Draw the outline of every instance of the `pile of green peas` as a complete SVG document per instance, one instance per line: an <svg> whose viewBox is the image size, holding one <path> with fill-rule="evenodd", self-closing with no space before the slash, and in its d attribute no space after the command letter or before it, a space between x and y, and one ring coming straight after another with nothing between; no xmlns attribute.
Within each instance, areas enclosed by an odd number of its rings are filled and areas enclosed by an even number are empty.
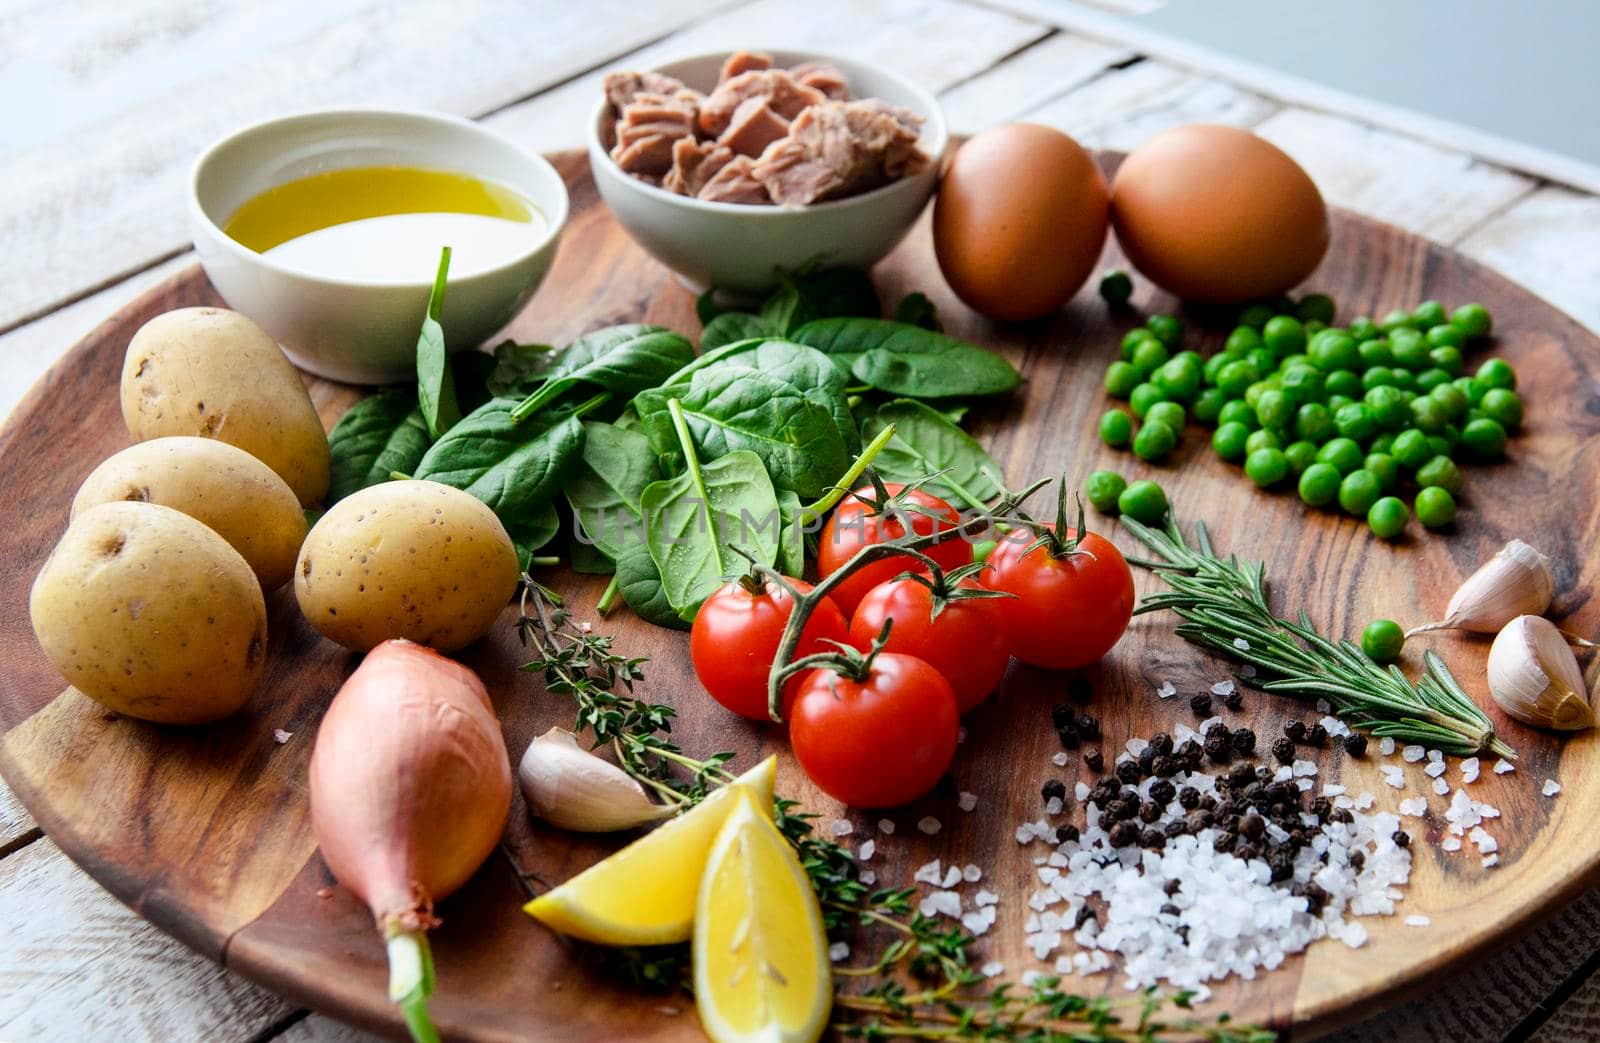
<svg viewBox="0 0 1600 1043"><path fill-rule="evenodd" d="M1390 540L1402 534L1413 512L1397 494L1408 477L1417 489L1412 502L1418 521L1431 530L1451 525L1463 482L1456 459L1498 460L1524 417L1514 369L1502 359L1490 358L1468 375L1462 353L1468 345L1489 335L1493 320L1483 305L1466 304L1448 313L1438 301L1425 301L1411 311L1393 311L1379 322L1362 316L1341 327L1332 325L1337 305L1327 294L1309 295L1245 308L1221 350L1208 358L1183 348L1184 324L1172 315L1156 315L1123 337L1121 355L1105 372L1106 391L1129 406L1106 411L1098 428L1103 442L1155 463L1178 446L1189 418L1215 427L1211 444L1221 459L1242 464L1245 475L1261 489L1294 482L1303 501L1312 506L1334 506L1367 521L1374 535Z"/></svg>

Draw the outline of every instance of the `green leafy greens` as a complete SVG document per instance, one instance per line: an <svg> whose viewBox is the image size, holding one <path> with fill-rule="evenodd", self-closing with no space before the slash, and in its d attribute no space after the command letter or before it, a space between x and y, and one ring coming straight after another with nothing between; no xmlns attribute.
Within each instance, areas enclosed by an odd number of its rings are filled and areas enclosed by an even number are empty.
<svg viewBox="0 0 1600 1043"><path fill-rule="evenodd" d="M460 419L461 413L456 397L453 375L440 318L444 299L451 252L450 246L442 249L439 264L419 336L416 355L417 385L421 411L431 438L437 439Z"/></svg>

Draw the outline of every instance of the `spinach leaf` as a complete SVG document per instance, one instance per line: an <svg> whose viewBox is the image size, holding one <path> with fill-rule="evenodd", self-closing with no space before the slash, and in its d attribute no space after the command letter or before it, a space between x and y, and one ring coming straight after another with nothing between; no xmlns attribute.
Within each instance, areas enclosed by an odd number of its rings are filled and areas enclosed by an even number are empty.
<svg viewBox="0 0 1600 1043"><path fill-rule="evenodd" d="M803 269L790 277L791 282L807 301L818 318L844 317L878 318L881 314L881 304L869 274L864 269L848 267L834 267L814 270Z"/></svg>
<svg viewBox="0 0 1600 1043"><path fill-rule="evenodd" d="M738 547L769 566L777 559L780 522L777 496L760 457L740 449L701 465L693 459L685 472L673 478L651 483L642 491L641 504L649 552L659 571L668 603L685 618L691 618L701 603L729 577L743 571L748 562L731 548Z"/></svg>
<svg viewBox="0 0 1600 1043"><path fill-rule="evenodd" d="M602 423L585 422L582 452L564 488L585 541L612 562L621 557L624 542L642 543L645 537L639 502L646 486L662 477L649 441L642 433Z"/></svg>
<svg viewBox="0 0 1600 1043"><path fill-rule="evenodd" d="M553 360L542 384L514 409L516 420L522 420L579 383L594 384L622 399L658 384L694 358L693 346L683 336L661 327L638 324L624 324L594 331L572 343Z"/></svg>
<svg viewBox="0 0 1600 1043"><path fill-rule="evenodd" d="M743 341L738 348L718 357L711 365L753 370L785 382L806 398L828 410L843 436L849 456L854 457L860 450L861 444L858 427L850 411L847 390L847 379L826 355L812 348L782 340Z"/></svg>
<svg viewBox="0 0 1600 1043"><path fill-rule="evenodd" d="M558 533L560 526L559 515L553 503L548 503L508 522L502 516L502 521L516 549L520 569L526 571L530 568L533 555L551 541Z"/></svg>
<svg viewBox="0 0 1600 1043"><path fill-rule="evenodd" d="M758 317L775 335L782 336L807 323L821 317L815 308L793 281L785 277L781 286L765 301Z"/></svg>
<svg viewBox="0 0 1600 1043"><path fill-rule="evenodd" d="M493 352L494 369L487 382L489 392L496 397L523 397L532 392L542 380L550 366L555 349L549 345L537 344L519 344L508 340L498 345Z"/></svg>
<svg viewBox="0 0 1600 1043"><path fill-rule="evenodd" d="M450 357L454 386L459 407L464 414L473 411L493 397L487 386L496 365L495 359L487 353L476 350L467 350L455 353Z"/></svg>
<svg viewBox="0 0 1600 1043"><path fill-rule="evenodd" d="M716 318L723 313L723 309L716 301L716 287L709 287L696 298L696 315L702 327L708 326Z"/></svg>
<svg viewBox="0 0 1600 1043"><path fill-rule="evenodd" d="M688 624L672 606L666 596L661 575L645 542L641 541L626 543L622 556L616 562L616 577L621 597L640 618L655 625L687 630Z"/></svg>
<svg viewBox="0 0 1600 1043"><path fill-rule="evenodd" d="M440 319L451 253L450 246L442 249L439 264L418 339L416 358L418 396L430 438L437 439L460 419L461 415L455 393L453 376Z"/></svg>
<svg viewBox="0 0 1600 1043"><path fill-rule="evenodd" d="M813 321L790 335L791 340L819 349L849 371L854 380L891 394L923 398L989 395L1010 391L1022 381L1020 375L1006 360L978 346L938 333L889 320L838 318Z"/></svg>
<svg viewBox="0 0 1600 1043"><path fill-rule="evenodd" d="M889 424L895 424L895 434L874 460L874 465L887 481L910 482L936 472L943 472L922 487L957 504L979 509L1002 492L983 470L1002 475L1001 468L981 445L938 411L918 401L901 399L885 404L863 424L863 436L873 438Z"/></svg>
<svg viewBox="0 0 1600 1043"><path fill-rule="evenodd" d="M427 451L430 440L425 422L412 389L390 387L359 401L346 412L334 426L329 436L331 478L327 501L329 505L361 489L388 480L393 472L412 473Z"/></svg>
<svg viewBox="0 0 1600 1043"><path fill-rule="evenodd" d="M775 567L786 576L799 577L803 575L805 563L805 536L801 516L802 504L798 496L788 489L776 490L781 523Z"/></svg>
<svg viewBox="0 0 1600 1043"><path fill-rule="evenodd" d="M714 319L704 328L701 340L701 351L707 352L719 347L753 338L765 338L779 335L780 331L771 325L767 319L760 316L737 312L725 312Z"/></svg>
<svg viewBox="0 0 1600 1043"><path fill-rule="evenodd" d="M851 458L844 434L830 411L807 398L787 382L756 370L733 366L714 366L694 372L686 385L651 389L639 394L633 402L652 447L666 459L682 459L682 451L668 411L668 400L680 400L694 446L702 459L711 460L739 450L750 450L762 460L774 486L790 489L807 501L817 498L848 468Z"/></svg>
<svg viewBox="0 0 1600 1043"><path fill-rule="evenodd" d="M568 544L568 558L573 571L586 575L614 575L616 567L612 559L608 557L596 546L573 533L569 533Z"/></svg>
<svg viewBox="0 0 1600 1043"><path fill-rule="evenodd" d="M517 400L497 397L467 416L429 449L413 473L416 478L437 481L470 493L490 506L510 530L550 504L581 452L584 431L576 415L539 424L518 425L510 416Z"/></svg>
<svg viewBox="0 0 1600 1043"><path fill-rule="evenodd" d="M935 332L943 332L943 327L938 317L937 308L927 296L920 292L912 292L902 299L896 307L892 317L894 321L916 326Z"/></svg>

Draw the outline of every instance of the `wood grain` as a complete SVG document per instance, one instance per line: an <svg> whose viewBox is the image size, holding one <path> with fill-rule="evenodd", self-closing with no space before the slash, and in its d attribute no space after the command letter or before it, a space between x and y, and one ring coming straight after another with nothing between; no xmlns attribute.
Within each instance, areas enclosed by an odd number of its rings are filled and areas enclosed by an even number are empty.
<svg viewBox="0 0 1600 1043"><path fill-rule="evenodd" d="M317 717L354 658L316 639L281 592L275 600L270 674L246 711L220 728L191 733L87 716L37 652L26 617L26 587L64 522L70 491L98 459L123 445L114 382L127 334L152 313L214 299L202 276L192 271L150 293L85 340L24 402L0 437L0 467L17 519L0 573L0 770L57 843L107 887L172 932L294 1000L388 1034L398 1029L383 993L382 950L363 909L330 881L316 856L289 867L304 832L299 782ZM1360 524L1247 490L1192 431L1172 466L1151 468L1100 447L1091 434L1103 404L1098 377L1121 326L1087 293L1048 323L1002 328L972 317L941 288L923 225L876 274L886 300L913 286L933 295L953 332L993 345L1029 374L1024 392L976 411L976 428L1016 482L1036 474L1110 467L1159 477L1185 517L1206 516L1224 547L1265 553L1281 599L1303 605L1327 630L1350 633L1376 613L1409 620L1432 616L1461 577L1510 535L1535 541L1558 561L1559 608L1579 630L1594 630L1600 616L1584 595L1600 567L1588 553L1600 522L1585 499L1600 467L1600 398L1582 376L1600 357L1600 344L1565 317L1482 267L1389 227L1340 213L1331 254L1311 284L1336 295L1348 314L1379 312L1426 297L1482 300L1496 312L1499 352L1516 362L1535 408L1513 464L1469 472L1466 507L1454 535L1376 543ZM1374 940L1358 952L1327 943L1254 983L1226 983L1210 1008L1313 1033L1401 996L1548 912L1595 876L1600 840L1587 824L1600 809L1592 734L1563 742L1499 721L1525 758L1520 772L1475 783L1472 795L1501 806L1501 869L1482 870L1471 855L1440 855L1427 837L1402 911L1432 915L1428 930L1368 921ZM515 909L522 895L560 880L605 854L605 839L577 839L533 825L517 808L504 847L460 896L444 904L437 1017L448 1033L470 1039L599 1038L695 1039L692 1015L662 1013L663 999L620 990ZM1006 896L979 958L1001 958L1011 978L1036 966L1020 945L1032 854L1011 839L1015 820L1034 818L1044 778L1074 779L1079 766L1055 769L1048 713L1066 679L1016 666L996 698L972 715L954 781L980 798L979 813L962 814L951 797L934 797L890 816L900 827L872 860L881 881L903 881L929 857L983 864L988 885ZM513 331L556 343L594 326L632 318L693 330L692 299L611 224L576 156L560 159L573 191L573 218L550 278ZM1225 676L1227 667L1174 640L1165 621L1144 617L1091 677L1108 747L1167 726L1183 707L1153 694L1163 680L1189 691ZM622 615L601 623L628 652L651 656L649 693L683 711L678 738L690 750L737 749L740 764L785 745L777 731L730 720L693 686L682 638ZM494 694L514 754L540 729L571 719L566 704L515 669L522 656L506 626L467 653ZM845 814L857 840L874 835L878 815L843 811L814 792L785 757L780 786L829 819ZM1323 777L1373 791L1386 807L1402 795L1376 783L1376 768L1326 754ZM1435 643L1470 689L1481 691L1483 643L1441 638ZM1270 735L1293 706L1256 694L1238 720ZM592 604L600 584L558 570L549 579L579 606ZM314 382L315 399L328 423L355 397L351 390ZM243 928L235 921L277 882L288 886ZM1543 777L1561 777L1568 790L1553 801L1536 796ZM934 838L913 828L928 813L945 823ZM1121 991L1119 981L1094 977L1083 989ZM1170 306L1142 288L1140 306ZM279 726L295 734L281 747L270 736Z"/></svg>
<svg viewBox="0 0 1600 1043"><path fill-rule="evenodd" d="M1543 296L1595 330L1600 332L1600 248L1595 244L1600 233L1600 199L1547 184L1482 223L1458 244L1460 251L1488 265L1515 272L1536 287Z"/></svg>

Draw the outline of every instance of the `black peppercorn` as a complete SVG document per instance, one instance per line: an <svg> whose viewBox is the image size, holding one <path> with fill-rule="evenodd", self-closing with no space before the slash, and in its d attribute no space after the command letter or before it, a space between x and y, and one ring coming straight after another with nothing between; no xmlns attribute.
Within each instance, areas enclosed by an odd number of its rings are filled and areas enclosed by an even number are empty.
<svg viewBox="0 0 1600 1043"><path fill-rule="evenodd" d="M1229 710L1236 711L1241 710L1243 703L1243 697L1242 692L1236 688L1224 697L1224 704Z"/></svg>
<svg viewBox="0 0 1600 1043"><path fill-rule="evenodd" d="M1164 828L1165 834L1170 838L1175 838L1184 834L1187 830L1186 823L1181 819L1174 819L1167 822Z"/></svg>
<svg viewBox="0 0 1600 1043"><path fill-rule="evenodd" d="M1179 770L1179 766L1175 758L1168 756L1158 756L1154 758L1152 769L1154 774L1160 778L1168 778Z"/></svg>
<svg viewBox="0 0 1600 1043"><path fill-rule="evenodd" d="M1053 798L1065 801L1066 791L1063 781L1056 779L1050 779L1041 788L1042 797L1047 801Z"/></svg>
<svg viewBox="0 0 1600 1043"><path fill-rule="evenodd" d="M1288 879L1293 875L1294 865L1294 855L1293 850L1287 847L1278 847L1271 851L1267 858L1272 881L1279 882Z"/></svg>
<svg viewBox="0 0 1600 1043"><path fill-rule="evenodd" d="M1098 749L1092 748L1085 751L1083 755L1083 761L1086 767L1090 770L1097 773L1103 772L1104 768L1104 762L1102 752Z"/></svg>
<svg viewBox="0 0 1600 1043"><path fill-rule="evenodd" d="M1055 835L1055 839L1058 844L1070 842L1074 842L1080 839L1080 832L1078 827L1074 825L1068 824L1057 828Z"/></svg>
<svg viewBox="0 0 1600 1043"><path fill-rule="evenodd" d="M1215 851L1222 853L1227 853L1233 851L1237 840L1236 834L1225 831L1217 834L1213 841L1213 847Z"/></svg>
<svg viewBox="0 0 1600 1043"><path fill-rule="evenodd" d="M1077 729L1085 739L1099 739L1101 735L1099 721L1094 715L1084 714L1077 719L1076 725Z"/></svg>
<svg viewBox="0 0 1600 1043"><path fill-rule="evenodd" d="M1181 807L1190 811L1194 810L1200 803L1201 796L1198 790L1193 787L1186 786L1177 792L1177 798Z"/></svg>
<svg viewBox="0 0 1600 1043"><path fill-rule="evenodd" d="M1239 830L1248 840L1257 841L1262 837L1265 829L1265 820L1259 815L1252 813L1245 816L1241 819Z"/></svg>
<svg viewBox="0 0 1600 1043"><path fill-rule="evenodd" d="M1181 911L1178 906L1171 903L1164 903L1160 908L1159 912L1162 915L1177 917L1181 915Z"/></svg>
<svg viewBox="0 0 1600 1043"><path fill-rule="evenodd" d="M1222 763L1231 759L1231 750L1230 745L1226 738L1214 731L1207 735L1203 746L1206 756L1213 762Z"/></svg>
<svg viewBox="0 0 1600 1043"><path fill-rule="evenodd" d="M1341 808L1336 808L1334 812L1334 820L1343 824L1348 825L1353 824L1354 820L1353 814L1347 809Z"/></svg>
<svg viewBox="0 0 1600 1043"><path fill-rule="evenodd" d="M1181 882L1176 879L1169 879L1163 885L1163 891L1168 897L1175 895L1181 888Z"/></svg>
<svg viewBox="0 0 1600 1043"><path fill-rule="evenodd" d="M1256 779L1265 785L1272 782L1274 777L1273 771L1269 768L1264 766L1258 766L1255 770L1255 775Z"/></svg>
<svg viewBox="0 0 1600 1043"><path fill-rule="evenodd" d="M1092 687L1086 678L1074 677L1069 681L1067 689L1069 698L1075 702L1082 703L1088 702L1093 693Z"/></svg>
<svg viewBox="0 0 1600 1043"><path fill-rule="evenodd" d="M1138 763L1130 760L1121 762L1116 765L1115 774L1118 779L1127 784L1137 783L1143 776Z"/></svg>
<svg viewBox="0 0 1600 1043"><path fill-rule="evenodd" d="M1359 850L1352 850L1349 856L1349 862L1351 866L1359 872L1364 868L1365 862L1365 855L1363 851Z"/></svg>
<svg viewBox="0 0 1600 1043"><path fill-rule="evenodd" d="M1210 717L1212 710L1212 697L1206 693L1200 693L1193 696L1190 701L1191 710L1197 717Z"/></svg>
<svg viewBox="0 0 1600 1043"><path fill-rule="evenodd" d="M1109 831L1109 839L1112 846L1118 848L1132 846L1140 840L1141 831L1137 825L1129 821L1120 821Z"/></svg>
<svg viewBox="0 0 1600 1043"><path fill-rule="evenodd" d="M1252 729L1246 728L1240 728L1233 732L1230 738L1231 744L1235 750L1242 754L1250 754L1255 750L1256 737Z"/></svg>
<svg viewBox="0 0 1600 1043"><path fill-rule="evenodd" d="M1236 789L1242 789L1255 781L1255 774L1250 765L1242 762L1234 765L1227 774L1227 780L1230 786Z"/></svg>
<svg viewBox="0 0 1600 1043"><path fill-rule="evenodd" d="M1091 907L1085 905L1080 907L1075 917L1073 930L1076 930L1082 927L1087 923L1091 921L1098 922L1097 917L1094 911Z"/></svg>
<svg viewBox="0 0 1600 1043"><path fill-rule="evenodd" d="M1176 786L1166 778L1159 778L1149 787L1149 797L1164 807L1171 802L1176 795Z"/></svg>
<svg viewBox="0 0 1600 1043"><path fill-rule="evenodd" d="M1306 742L1313 746L1320 747L1324 745L1329 737L1326 728L1320 723L1315 723L1308 728L1306 732Z"/></svg>
<svg viewBox="0 0 1600 1043"><path fill-rule="evenodd" d="M1156 755L1152 747L1147 746L1139 752L1137 759L1141 772L1146 775L1154 774L1154 762Z"/></svg>
<svg viewBox="0 0 1600 1043"><path fill-rule="evenodd" d="M1245 861L1249 861L1259 857L1259 850L1255 845L1245 841L1241 841L1235 845L1233 852L1236 857Z"/></svg>
<svg viewBox="0 0 1600 1043"><path fill-rule="evenodd" d="M1199 801L1199 807L1204 810L1210 812L1215 812L1218 806L1218 800L1213 794L1203 794Z"/></svg>
<svg viewBox="0 0 1600 1043"><path fill-rule="evenodd" d="M1158 850L1164 849L1166 842L1165 834L1160 829L1146 828L1140 835L1140 845L1145 848Z"/></svg>
<svg viewBox="0 0 1600 1043"><path fill-rule="evenodd" d="M1081 740L1080 734L1075 727L1068 725L1057 729L1058 738L1064 749L1075 749L1079 747Z"/></svg>
<svg viewBox="0 0 1600 1043"><path fill-rule="evenodd" d="M1149 741L1150 747L1154 749L1157 755L1168 755L1174 752L1174 741L1169 733L1159 732L1152 736Z"/></svg>
<svg viewBox="0 0 1600 1043"><path fill-rule="evenodd" d="M1280 738L1273 743L1271 751L1276 760L1284 764L1291 764L1295 758L1295 750L1293 742L1288 738Z"/></svg>
<svg viewBox="0 0 1600 1043"><path fill-rule="evenodd" d="M1178 746L1175 755L1183 758L1189 760L1197 759L1202 753L1202 749L1199 743L1195 740L1191 738L1186 740Z"/></svg>
<svg viewBox="0 0 1600 1043"><path fill-rule="evenodd" d="M1314 916L1319 916L1329 897L1326 891L1319 885L1314 882L1310 882L1305 885L1305 894L1308 904L1308 911Z"/></svg>
<svg viewBox="0 0 1600 1043"><path fill-rule="evenodd" d="M1055 704L1051 709L1052 725L1058 729L1074 726L1074 713L1073 708L1065 704Z"/></svg>
<svg viewBox="0 0 1600 1043"><path fill-rule="evenodd" d="M1153 801L1148 801L1140 805L1137 817L1143 822L1147 824L1152 824L1159 818L1162 810L1160 806Z"/></svg>
<svg viewBox="0 0 1600 1043"><path fill-rule="evenodd" d="M1344 737L1343 744L1346 752L1352 757L1363 757L1368 745L1368 739L1366 735L1361 733L1352 733Z"/></svg>
<svg viewBox="0 0 1600 1043"><path fill-rule="evenodd" d="M1306 727L1304 723L1298 720L1289 720L1284 723L1283 730L1286 737L1295 742L1299 742L1304 740L1306 736Z"/></svg>
<svg viewBox="0 0 1600 1043"><path fill-rule="evenodd" d="M1104 809L1105 817L1112 822L1119 822L1131 817L1135 809L1126 801L1119 797L1109 802Z"/></svg>
<svg viewBox="0 0 1600 1043"><path fill-rule="evenodd" d="M1410 835L1406 832L1402 830L1397 830L1393 833L1391 838L1396 845L1402 849L1409 848L1411 841Z"/></svg>
<svg viewBox="0 0 1600 1043"><path fill-rule="evenodd" d="M1188 832L1197 833L1214 825L1215 820L1212 812L1204 809L1199 809L1188 815L1184 821Z"/></svg>
<svg viewBox="0 0 1600 1043"><path fill-rule="evenodd" d="M1321 819L1326 820L1330 817L1333 809L1331 802L1327 797L1319 797L1312 800L1309 806L1310 813Z"/></svg>

